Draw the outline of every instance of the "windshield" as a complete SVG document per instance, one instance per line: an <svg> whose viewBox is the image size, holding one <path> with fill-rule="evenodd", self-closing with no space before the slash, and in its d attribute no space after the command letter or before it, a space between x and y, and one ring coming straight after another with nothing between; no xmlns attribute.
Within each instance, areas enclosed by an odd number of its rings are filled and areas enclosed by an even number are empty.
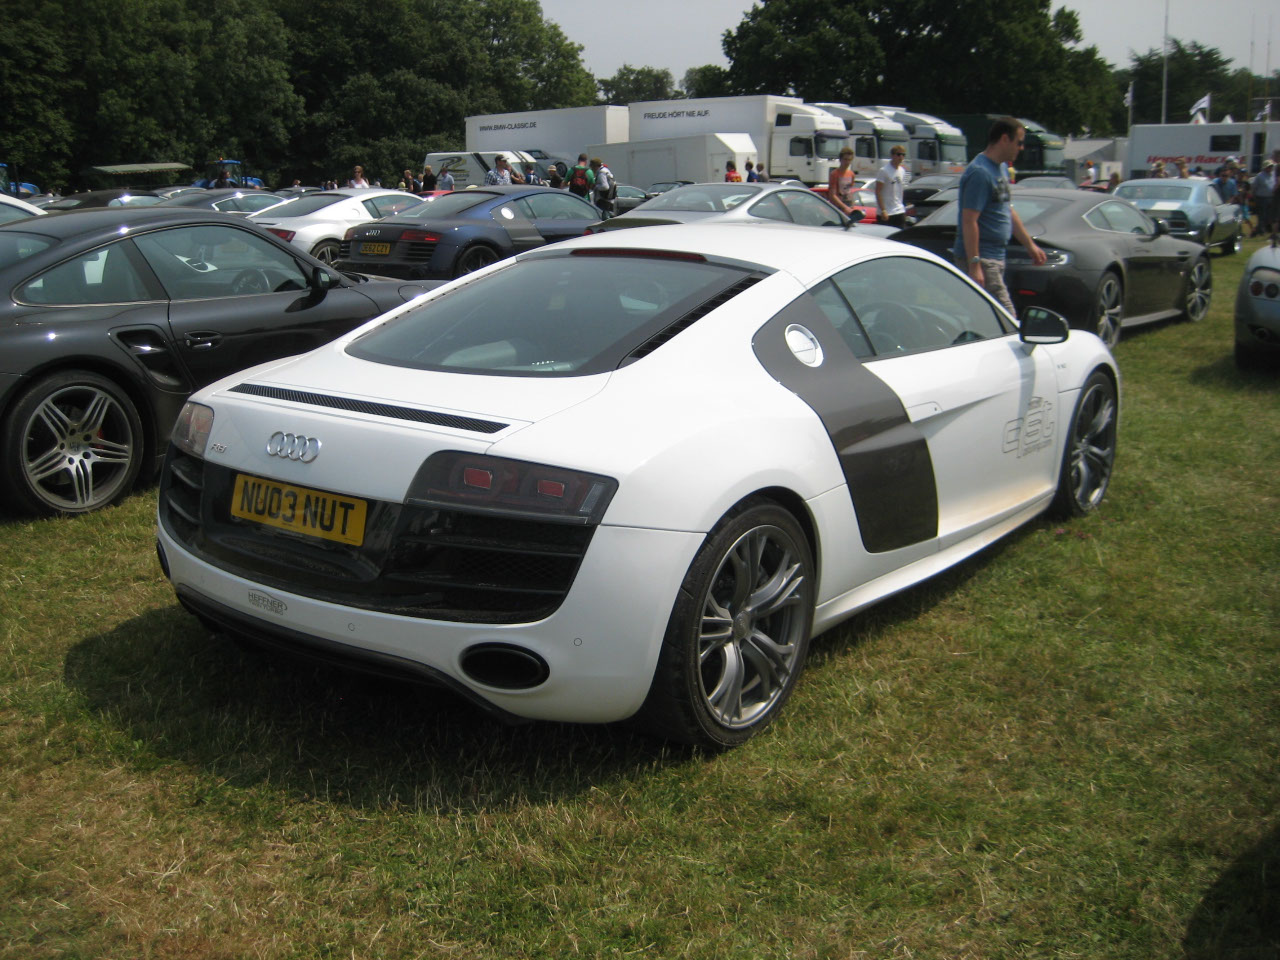
<svg viewBox="0 0 1280 960"><path fill-rule="evenodd" d="M967 143L964 138L950 137L943 137L941 144L941 157L944 161L962 163L967 162Z"/></svg>
<svg viewBox="0 0 1280 960"><path fill-rule="evenodd" d="M840 151L848 144L848 134L844 132L833 132L826 133L820 132L815 134L817 156L826 159L839 159Z"/></svg>
<svg viewBox="0 0 1280 960"><path fill-rule="evenodd" d="M645 212L661 210L697 212L723 212L758 194L761 188L750 184L727 183L723 184L699 184L673 189L650 200L645 204Z"/></svg>
<svg viewBox="0 0 1280 960"><path fill-rule="evenodd" d="M1123 184L1115 190L1115 195L1121 198L1132 201L1151 200L1162 200L1185 201L1190 199L1192 194L1192 188L1187 186L1159 184Z"/></svg>
<svg viewBox="0 0 1280 960"><path fill-rule="evenodd" d="M10 230L0 231L0 269L6 268L26 258L42 251L54 245L52 238Z"/></svg>
<svg viewBox="0 0 1280 960"><path fill-rule="evenodd" d="M273 216L285 216L292 217L308 215L348 198L339 194L315 193L306 195L287 201L270 209Z"/></svg>
<svg viewBox="0 0 1280 960"><path fill-rule="evenodd" d="M892 133L880 133L879 140L880 159L887 160L891 158L891 152L894 147L906 147L908 143L908 137L904 134Z"/></svg>
<svg viewBox="0 0 1280 960"><path fill-rule="evenodd" d="M634 255L555 255L521 260L385 322L347 345L347 353L366 360L395 366L460 373L523 376L587 375L614 369L635 349L672 322L746 276L741 269L694 260L651 257L641 251Z"/></svg>
<svg viewBox="0 0 1280 960"><path fill-rule="evenodd" d="M490 200L499 195L492 192L473 190L456 191L425 199L420 203L400 212L398 219L454 216L460 212L485 201Z"/></svg>
<svg viewBox="0 0 1280 960"><path fill-rule="evenodd" d="M1075 197L1051 198L1018 196L1014 195L1011 200L1011 205L1025 224L1038 219L1045 213L1062 208ZM953 199L919 222L923 224L936 225L955 225L958 221L959 200ZM951 188L943 193L958 196L958 188Z"/></svg>

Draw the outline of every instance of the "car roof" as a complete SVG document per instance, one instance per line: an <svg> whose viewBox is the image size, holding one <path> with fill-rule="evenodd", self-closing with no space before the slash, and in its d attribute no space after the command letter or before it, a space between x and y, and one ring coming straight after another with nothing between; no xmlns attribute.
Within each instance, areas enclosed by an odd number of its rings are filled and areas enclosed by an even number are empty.
<svg viewBox="0 0 1280 960"><path fill-rule="evenodd" d="M62 240L87 234L101 233L105 234L120 233L122 228L162 226L188 223L243 224L245 219L214 211L185 207L160 207L155 205L135 208L128 207L94 208L86 210L50 211L45 217L29 218L0 225L0 230L26 228L26 232L35 232Z"/></svg>
<svg viewBox="0 0 1280 960"><path fill-rule="evenodd" d="M761 220L757 222L701 222L620 230L561 241L549 249L562 251L588 247L636 251L649 250L702 255L749 263L790 273L803 282L811 282L854 260L885 254L920 255L925 251L893 241L832 227L814 227Z"/></svg>

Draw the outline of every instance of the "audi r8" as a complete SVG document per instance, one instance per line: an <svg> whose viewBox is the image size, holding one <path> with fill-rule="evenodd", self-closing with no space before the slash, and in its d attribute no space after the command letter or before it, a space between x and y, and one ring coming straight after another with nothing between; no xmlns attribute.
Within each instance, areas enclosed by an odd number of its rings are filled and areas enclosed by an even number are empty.
<svg viewBox="0 0 1280 960"><path fill-rule="evenodd" d="M355 225L399 213L422 202L418 196L402 191L377 188L338 188L334 190L304 193L282 203L248 214L248 219L326 264L331 264L338 258L339 244L346 231Z"/></svg>
<svg viewBox="0 0 1280 960"><path fill-rule="evenodd" d="M587 236L535 250L454 281L302 357L258 365L197 392L182 409L163 472L158 511L159 557L181 603L208 626L268 647L450 687L502 717L583 722L633 721L660 737L718 748L742 743L771 721L796 685L811 638L870 604L947 568L1044 512L1073 517L1095 511L1107 490L1116 449L1119 373L1104 343L1047 310L1029 310L1020 327L978 286L930 253L890 241L768 223L683 225Z"/></svg>

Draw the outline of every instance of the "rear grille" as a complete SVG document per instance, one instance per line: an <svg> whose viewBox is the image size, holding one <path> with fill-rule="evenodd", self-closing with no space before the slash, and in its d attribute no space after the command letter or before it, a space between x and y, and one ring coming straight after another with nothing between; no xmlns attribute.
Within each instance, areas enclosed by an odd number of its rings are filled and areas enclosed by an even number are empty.
<svg viewBox="0 0 1280 960"><path fill-rule="evenodd" d="M420 263L426 263L430 261L433 255L435 247L435 243L431 242L422 241L420 242L410 242L407 246L405 253L405 259L411 262Z"/></svg>
<svg viewBox="0 0 1280 960"><path fill-rule="evenodd" d="M190 553L224 570L263 585L337 604L405 616L439 620L496 623L530 622L551 615L565 599L594 533L594 527L491 516L486 514L369 500L365 544L357 547L307 537L233 517L229 514L234 472L193 458L171 447L160 484L161 523Z"/></svg>
<svg viewBox="0 0 1280 960"><path fill-rule="evenodd" d="M347 240L343 240L339 242L339 249L338 258L344 260L350 258L351 250L351 241Z"/></svg>

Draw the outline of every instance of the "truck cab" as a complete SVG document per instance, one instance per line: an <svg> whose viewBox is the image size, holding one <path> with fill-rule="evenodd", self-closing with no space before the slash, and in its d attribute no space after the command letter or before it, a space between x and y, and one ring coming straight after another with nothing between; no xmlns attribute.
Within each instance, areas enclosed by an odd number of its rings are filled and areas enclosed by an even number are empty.
<svg viewBox="0 0 1280 960"><path fill-rule="evenodd" d="M856 175L874 176L889 161L893 147L898 146L909 148L909 136L905 126L873 107L854 107L838 103L818 103L814 104L841 119L846 127L848 143L854 150L853 169ZM914 175L914 171L909 166L908 171Z"/></svg>
<svg viewBox="0 0 1280 960"><path fill-rule="evenodd" d="M965 135L960 129L934 116L913 112L900 107L878 107L880 111L905 127L910 138L908 154L912 176L960 174L968 162L967 143Z"/></svg>

